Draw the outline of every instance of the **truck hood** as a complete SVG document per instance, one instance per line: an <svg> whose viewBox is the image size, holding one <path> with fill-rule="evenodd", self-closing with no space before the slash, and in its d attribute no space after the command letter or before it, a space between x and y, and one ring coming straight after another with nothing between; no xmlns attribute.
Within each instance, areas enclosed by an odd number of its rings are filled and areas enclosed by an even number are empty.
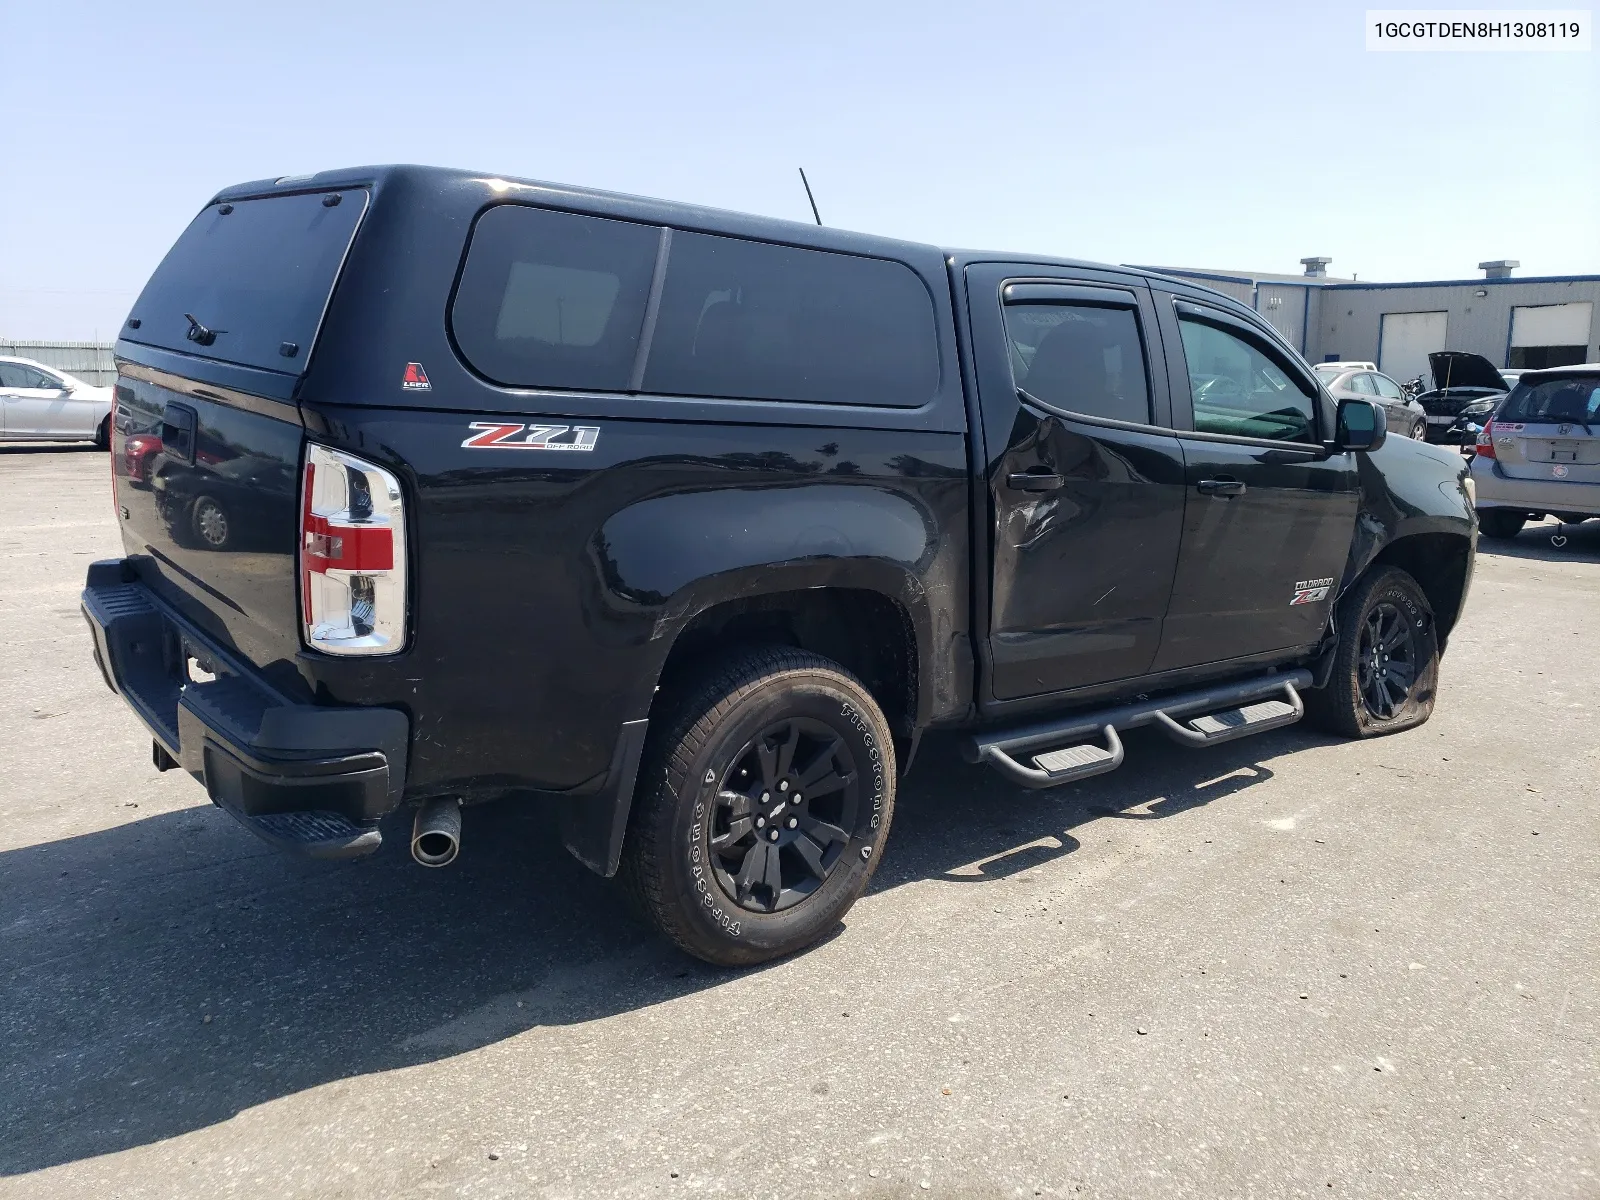
<svg viewBox="0 0 1600 1200"><path fill-rule="evenodd" d="M1428 354L1430 369L1436 390L1470 387L1491 389L1503 392L1510 390L1505 380L1487 359L1476 353L1444 351Z"/></svg>

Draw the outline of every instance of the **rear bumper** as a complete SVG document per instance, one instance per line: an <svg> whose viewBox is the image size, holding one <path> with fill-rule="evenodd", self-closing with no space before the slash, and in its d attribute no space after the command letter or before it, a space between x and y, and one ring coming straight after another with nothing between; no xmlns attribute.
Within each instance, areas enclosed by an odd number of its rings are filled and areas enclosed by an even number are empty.
<svg viewBox="0 0 1600 1200"><path fill-rule="evenodd" d="M1476 505L1481 508L1512 508L1529 511L1579 513L1600 516L1600 483L1513 479L1503 474L1495 460L1475 456L1469 470L1476 490Z"/></svg>
<svg viewBox="0 0 1600 1200"><path fill-rule="evenodd" d="M81 602L103 678L145 722L161 751L203 783L211 799L276 847L317 858L349 858L371 852L381 843L378 820L399 805L404 788L409 727L405 713L381 707L335 707L295 703L271 687L256 669L186 621L137 580L125 559L92 563ZM187 660L193 656L217 677L204 683L190 681Z"/></svg>

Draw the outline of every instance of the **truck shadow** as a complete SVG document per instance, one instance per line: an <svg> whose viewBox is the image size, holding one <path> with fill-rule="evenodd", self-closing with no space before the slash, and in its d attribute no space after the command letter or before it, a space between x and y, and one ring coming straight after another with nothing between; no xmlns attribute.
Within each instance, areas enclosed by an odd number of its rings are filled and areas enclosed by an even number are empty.
<svg viewBox="0 0 1600 1200"><path fill-rule="evenodd" d="M333 1081L446 1058L540 1026L580 1023L659 1005L732 979L739 973L698 965L669 948L634 916L617 889L569 859L543 813L504 805L470 812L463 859L448 871L426 872L410 862L401 828L363 864L323 865L287 860L265 849L217 809L191 806L89 834L0 853L0 954L7 965L0 993L0 1175L15 1175L160 1141L223 1121L248 1108ZM952 739L933 740L904 787L875 892L922 879L983 883L1058 859L1079 846L1072 833L1101 818L1159 820L1223 798L1271 775L1254 760L1319 740L1289 731L1196 755L1135 733L1124 770L1056 793L1026 793L957 758Z"/></svg>
<svg viewBox="0 0 1600 1200"><path fill-rule="evenodd" d="M1272 777L1271 769L1255 763L1263 743L1238 742L1198 754L1174 747L1153 730L1143 729L1124 734L1129 762L1118 772L1061 788L1035 791L1009 786L985 768L968 765L959 757L957 738L930 738L920 754L896 810L889 848L871 888L876 891L927 877L953 882L982 882L1012 876L1072 853L1081 845L1069 832L1099 819L1160 820L1208 804ZM1298 738L1308 745L1318 740L1294 730L1273 740L1274 753L1296 748L1288 739Z"/></svg>

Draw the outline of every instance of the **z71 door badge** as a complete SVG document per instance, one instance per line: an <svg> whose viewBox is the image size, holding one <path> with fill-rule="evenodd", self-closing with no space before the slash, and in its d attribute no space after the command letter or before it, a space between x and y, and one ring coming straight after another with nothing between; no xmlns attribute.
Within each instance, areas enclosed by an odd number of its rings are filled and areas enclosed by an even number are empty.
<svg viewBox="0 0 1600 1200"><path fill-rule="evenodd" d="M1294 594L1290 602L1291 606L1314 603L1325 598L1335 580L1331 577L1296 582L1294 586Z"/></svg>
<svg viewBox="0 0 1600 1200"><path fill-rule="evenodd" d="M598 427L565 425L486 422L472 422L468 428L479 431L461 442L462 448L588 452L594 450L600 431Z"/></svg>

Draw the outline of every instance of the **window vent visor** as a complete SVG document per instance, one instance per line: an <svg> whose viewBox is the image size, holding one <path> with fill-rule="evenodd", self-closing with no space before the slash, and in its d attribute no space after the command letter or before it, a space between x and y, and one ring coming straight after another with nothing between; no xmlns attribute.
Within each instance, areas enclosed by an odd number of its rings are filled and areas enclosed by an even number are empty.
<svg viewBox="0 0 1600 1200"><path fill-rule="evenodd" d="M304 641L309 648L336 655L379 655L399 652L406 644L406 545L403 495L397 478L387 470L340 451L308 443L304 460L299 558Z"/></svg>

